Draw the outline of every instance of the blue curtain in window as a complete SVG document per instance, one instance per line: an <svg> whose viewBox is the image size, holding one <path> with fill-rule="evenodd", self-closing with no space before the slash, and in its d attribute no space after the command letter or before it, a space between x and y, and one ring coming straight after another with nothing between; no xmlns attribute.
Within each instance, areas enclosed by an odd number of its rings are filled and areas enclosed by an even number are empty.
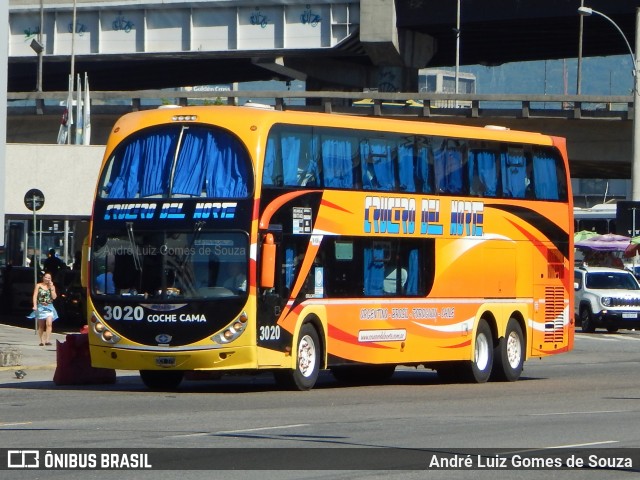
<svg viewBox="0 0 640 480"><path fill-rule="evenodd" d="M109 186L107 194L108 198L135 198L135 195L138 191L138 173L143 145L141 140L134 140L125 147L124 152L120 155L118 160L114 160L114 168L119 167L119 173Z"/></svg>
<svg viewBox="0 0 640 480"><path fill-rule="evenodd" d="M416 190L415 180L416 174L414 164L413 145L409 144L399 145L397 150L398 156L398 171L400 186L400 190L406 192L415 192Z"/></svg>
<svg viewBox="0 0 640 480"><path fill-rule="evenodd" d="M318 169L318 164L317 160L319 152L318 151L319 142L317 137L311 137L309 144L309 148L308 161L306 166L301 166L298 171L299 176L298 183L299 185L308 186L320 186L320 177Z"/></svg>
<svg viewBox="0 0 640 480"><path fill-rule="evenodd" d="M295 257L293 248L287 247L285 250L285 284L286 288L291 289L293 282L295 270L294 257Z"/></svg>
<svg viewBox="0 0 640 480"><path fill-rule="evenodd" d="M211 137L212 142L209 148L209 158L207 158L206 185L207 197L228 198L246 197L248 193L249 161L240 143L235 139L225 134L218 134Z"/></svg>
<svg viewBox="0 0 640 480"><path fill-rule="evenodd" d="M210 157L210 148L213 141L213 136L211 131L200 129L189 129L185 131L179 156L177 160L173 185L173 193L178 194L196 196L201 196L204 185L205 160Z"/></svg>
<svg viewBox="0 0 640 480"><path fill-rule="evenodd" d="M527 186L526 165L524 155L518 155L513 153L501 154L502 176L502 181L503 193L505 197L520 198L524 198Z"/></svg>
<svg viewBox="0 0 640 480"><path fill-rule="evenodd" d="M407 280L405 287L405 293L408 295L417 295L418 291L419 266L418 259L418 249L413 249L410 251L409 258Z"/></svg>
<svg viewBox="0 0 640 480"><path fill-rule="evenodd" d="M155 195L164 195L168 194L169 178L178 137L178 130L174 128L160 130L154 136L147 138L143 148L143 152L142 167L140 173L140 177L142 181L140 196L143 197Z"/></svg>
<svg viewBox="0 0 640 480"><path fill-rule="evenodd" d="M362 171L363 188L375 190L390 191L394 191L394 173L390 147L385 142L365 141L360 143L360 148Z"/></svg>
<svg viewBox="0 0 640 480"><path fill-rule="evenodd" d="M539 156L535 155L533 159L533 174L536 198L546 200L559 200L557 171L555 159L547 156Z"/></svg>
<svg viewBox="0 0 640 480"><path fill-rule="evenodd" d="M273 137L269 137L267 141L265 156L264 166L263 171L263 185L274 185L274 175L275 167L277 160L277 147L276 142Z"/></svg>
<svg viewBox="0 0 640 480"><path fill-rule="evenodd" d="M469 155L468 165L469 169L469 177L473 186L473 179L476 177L480 184L474 193L490 197L495 197L497 193L497 186L498 178L496 166L496 156L495 152L484 150L472 150Z"/></svg>
<svg viewBox="0 0 640 480"><path fill-rule="evenodd" d="M437 192L450 193L461 193L463 180L462 175L462 153L452 145L445 141L440 149L434 150L434 169L436 188Z"/></svg>
<svg viewBox="0 0 640 480"><path fill-rule="evenodd" d="M425 193L432 193L433 189L431 184L432 180L429 171L429 147L423 146L418 149L417 153L416 162L416 171L418 180L421 184L421 191Z"/></svg>
<svg viewBox="0 0 640 480"><path fill-rule="evenodd" d="M284 181L284 185L289 186L294 186L298 185L298 170L299 166L301 142L299 137L293 136L283 136L281 138L282 166Z"/></svg>
<svg viewBox="0 0 640 480"><path fill-rule="evenodd" d="M330 188L353 188L353 168L352 161L351 142L347 140L341 140L327 139L322 141L322 150L323 172L324 186Z"/></svg>
<svg viewBox="0 0 640 480"><path fill-rule="evenodd" d="M384 253L383 249L377 248L364 248L364 295L373 296L383 295L384 277Z"/></svg>
<svg viewBox="0 0 640 480"><path fill-rule="evenodd" d="M108 198L135 198L139 196L162 195L167 193L168 179L178 132L175 128L162 129L143 139L135 139L126 146L120 158L120 172L109 187Z"/></svg>

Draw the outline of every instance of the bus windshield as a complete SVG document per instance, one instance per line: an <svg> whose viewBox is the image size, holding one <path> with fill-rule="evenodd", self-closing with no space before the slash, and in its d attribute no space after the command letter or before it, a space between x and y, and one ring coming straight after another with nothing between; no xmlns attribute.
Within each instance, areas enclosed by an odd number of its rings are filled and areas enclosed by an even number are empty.
<svg viewBox="0 0 640 480"><path fill-rule="evenodd" d="M247 296L248 248L247 234L235 232L205 231L199 223L193 231L182 232L159 230L144 230L127 223L125 231L110 231L96 235L92 259L93 284L94 294L101 296L116 295L120 297L148 298L154 301L197 300L218 297Z"/></svg>

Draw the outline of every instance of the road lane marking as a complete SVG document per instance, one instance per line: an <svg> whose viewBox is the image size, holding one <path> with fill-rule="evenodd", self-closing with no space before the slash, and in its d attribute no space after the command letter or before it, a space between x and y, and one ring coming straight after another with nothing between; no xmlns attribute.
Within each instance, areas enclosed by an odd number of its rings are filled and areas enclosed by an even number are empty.
<svg viewBox="0 0 640 480"><path fill-rule="evenodd" d="M578 334L577 336L576 334L576 339L582 339L598 341L610 342L614 342L620 340L615 338L602 336L595 336L592 334Z"/></svg>
<svg viewBox="0 0 640 480"><path fill-rule="evenodd" d="M525 414L528 416L545 416L558 415L556 416L565 415L575 415L577 414L582 415L587 414L591 415L592 414L624 413L628 413L632 410L608 410L606 411L580 411L558 412L536 413Z"/></svg>
<svg viewBox="0 0 640 480"><path fill-rule="evenodd" d="M608 444L619 443L619 441L611 440L607 440L609 441L603 441L586 443L576 444L571 444L555 446L547 447L545 448L552 449L559 449L574 448L585 447Z"/></svg>
<svg viewBox="0 0 640 480"><path fill-rule="evenodd" d="M640 341L640 336L636 335L605 334L603 335L593 334L589 334L577 333L575 337L578 340L586 339L585 340L603 341L607 342L608 341Z"/></svg>
<svg viewBox="0 0 640 480"><path fill-rule="evenodd" d="M281 429L290 428L297 428L309 426L309 424L294 424L290 425L284 425L280 426L264 427L249 429L245 429L226 431L221 431L215 433L217 434L230 434L241 433L261 431Z"/></svg>
<svg viewBox="0 0 640 480"><path fill-rule="evenodd" d="M293 424L291 425L285 425L265 427L261 427L249 429L232 430L228 431L207 432L203 432L188 434L172 435L164 438L178 438L193 437L213 435L223 435L243 433L263 431L283 429L290 428L299 428L309 426L309 424Z"/></svg>

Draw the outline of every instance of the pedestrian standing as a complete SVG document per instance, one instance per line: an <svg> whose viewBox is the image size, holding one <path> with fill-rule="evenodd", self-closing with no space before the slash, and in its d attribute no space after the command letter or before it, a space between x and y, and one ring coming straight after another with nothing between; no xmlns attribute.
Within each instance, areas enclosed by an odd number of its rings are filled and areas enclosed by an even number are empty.
<svg viewBox="0 0 640 480"><path fill-rule="evenodd" d="M45 273L42 278L41 282L36 284L33 295L33 315L37 320L37 329L40 341L39 346L47 346L52 345L50 341L53 321L57 319L58 315L53 303L57 296L55 287L50 273Z"/></svg>

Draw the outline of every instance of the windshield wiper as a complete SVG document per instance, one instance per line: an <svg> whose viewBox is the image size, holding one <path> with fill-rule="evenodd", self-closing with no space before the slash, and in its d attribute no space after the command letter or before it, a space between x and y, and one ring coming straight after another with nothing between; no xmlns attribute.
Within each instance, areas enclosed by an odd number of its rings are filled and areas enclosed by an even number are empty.
<svg viewBox="0 0 640 480"><path fill-rule="evenodd" d="M194 230L192 238L188 248L187 247L186 252L190 252L194 245L197 239L199 238L205 223L204 221L197 221L194 226ZM185 253L184 257L179 263L179 267L182 269L186 264L189 259L189 254Z"/></svg>
<svg viewBox="0 0 640 480"><path fill-rule="evenodd" d="M133 228L133 222L126 222L126 225L128 237L130 243L130 247L132 251L132 255L134 264L134 268L139 272L143 271L142 270L142 266L137 246L135 242L135 238Z"/></svg>

